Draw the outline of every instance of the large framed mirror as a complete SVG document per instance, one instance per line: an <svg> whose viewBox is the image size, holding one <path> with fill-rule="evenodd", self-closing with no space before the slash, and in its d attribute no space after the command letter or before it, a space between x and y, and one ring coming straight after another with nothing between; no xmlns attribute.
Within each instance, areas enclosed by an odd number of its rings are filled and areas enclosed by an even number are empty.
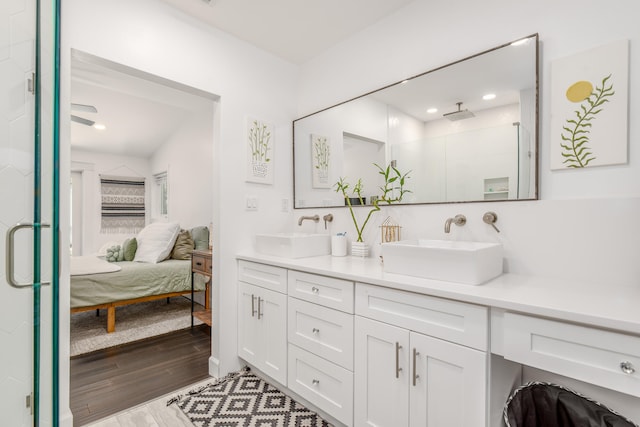
<svg viewBox="0 0 640 427"><path fill-rule="evenodd" d="M411 191L403 200L403 204L413 204L537 199L538 129L538 35L534 34L416 76L293 121L294 175L294 208L344 207L343 195L335 192L335 184L342 176L350 183L362 179L364 196L375 196L383 182L374 164L385 165L392 163L402 172L410 172L406 187Z"/></svg>

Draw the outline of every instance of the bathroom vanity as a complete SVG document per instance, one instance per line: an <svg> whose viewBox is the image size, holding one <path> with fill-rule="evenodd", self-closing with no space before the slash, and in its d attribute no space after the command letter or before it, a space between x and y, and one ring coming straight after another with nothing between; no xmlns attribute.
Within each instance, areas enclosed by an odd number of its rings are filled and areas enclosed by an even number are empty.
<svg viewBox="0 0 640 427"><path fill-rule="evenodd" d="M529 366L623 393L640 400L640 288L567 282L563 280L505 274L480 286L473 286L386 273L377 259L326 256L292 259L250 254L238 256L238 356L274 381L280 387L331 420L350 426L501 426L503 405L513 388L521 384L522 366Z"/></svg>

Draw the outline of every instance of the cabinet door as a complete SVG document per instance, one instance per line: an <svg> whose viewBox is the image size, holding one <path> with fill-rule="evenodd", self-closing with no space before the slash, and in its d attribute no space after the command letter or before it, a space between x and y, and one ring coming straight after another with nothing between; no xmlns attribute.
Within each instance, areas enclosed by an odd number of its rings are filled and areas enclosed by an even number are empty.
<svg viewBox="0 0 640 427"><path fill-rule="evenodd" d="M239 282L238 307L238 356L254 366L258 366L259 349L260 345L259 324L256 316L257 310L256 301L261 288L243 282Z"/></svg>
<svg viewBox="0 0 640 427"><path fill-rule="evenodd" d="M410 382L410 425L417 427L437 427L441 426L456 427L486 426L486 386L487 358L486 353L435 338L412 332L410 336L411 369Z"/></svg>
<svg viewBox="0 0 640 427"><path fill-rule="evenodd" d="M399 427L408 426L409 400L409 334L407 330L372 320L356 316L355 325L355 368L354 425L359 426Z"/></svg>
<svg viewBox="0 0 640 427"><path fill-rule="evenodd" d="M286 318L287 316L286 295L265 289L261 289L258 295L257 308L257 320L260 325L259 331L261 342L261 364L257 366L266 374L283 385L286 385L287 366L287 327Z"/></svg>
<svg viewBox="0 0 640 427"><path fill-rule="evenodd" d="M239 282L238 325L238 355L243 359L281 384L286 384L287 339L286 318L286 295L242 282Z"/></svg>

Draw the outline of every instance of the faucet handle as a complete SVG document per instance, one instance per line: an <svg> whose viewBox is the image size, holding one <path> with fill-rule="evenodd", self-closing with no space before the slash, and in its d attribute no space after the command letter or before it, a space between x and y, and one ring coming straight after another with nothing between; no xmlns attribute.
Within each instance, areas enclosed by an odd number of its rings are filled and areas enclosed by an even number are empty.
<svg viewBox="0 0 640 427"><path fill-rule="evenodd" d="M497 215L495 212L489 211L484 214L482 219L485 223L490 225L499 233L500 231L495 224L497 221Z"/></svg>
<svg viewBox="0 0 640 427"><path fill-rule="evenodd" d="M454 224L459 225L457 226L462 226L466 224L466 217L462 214L457 214L454 218Z"/></svg>
<svg viewBox="0 0 640 427"><path fill-rule="evenodd" d="M330 213L323 216L324 223L324 227L326 231L327 228L327 222L332 222L333 220L333 215Z"/></svg>

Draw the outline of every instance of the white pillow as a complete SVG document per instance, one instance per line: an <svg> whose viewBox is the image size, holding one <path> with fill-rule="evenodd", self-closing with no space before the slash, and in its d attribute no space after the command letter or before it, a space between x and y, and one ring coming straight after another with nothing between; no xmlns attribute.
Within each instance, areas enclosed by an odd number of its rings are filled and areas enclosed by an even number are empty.
<svg viewBox="0 0 640 427"><path fill-rule="evenodd" d="M174 245L180 230L179 224L175 223L154 223L145 227L137 236L137 248L134 259L135 262L157 263L166 259L169 255Z"/></svg>

